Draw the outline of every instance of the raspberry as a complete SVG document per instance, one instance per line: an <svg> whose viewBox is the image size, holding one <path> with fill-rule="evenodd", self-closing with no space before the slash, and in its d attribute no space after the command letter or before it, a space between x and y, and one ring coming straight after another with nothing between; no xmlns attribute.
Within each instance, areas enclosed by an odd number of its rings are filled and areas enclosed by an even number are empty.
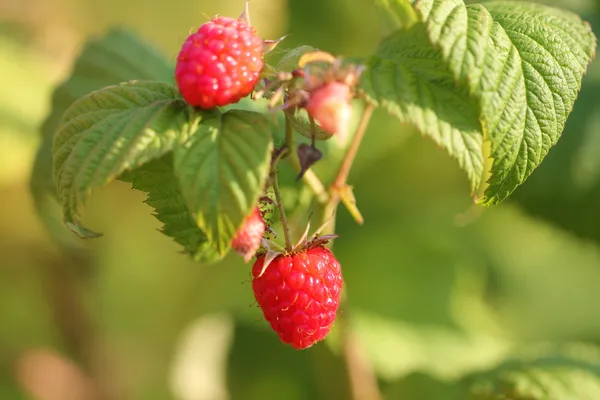
<svg viewBox="0 0 600 400"><path fill-rule="evenodd" d="M340 265L331 251L321 246L306 249L291 255L279 255L269 264L261 276L265 256L259 257L252 269L253 280L252 285L255 297L266 319L282 341L297 349L304 349L325 338L333 325L339 305L343 282Z"/></svg>
<svg viewBox="0 0 600 400"><path fill-rule="evenodd" d="M351 97L350 87L343 83L335 81L324 84L310 93L310 98L306 106L307 111L319 124L323 130L332 134L338 133L344 136L347 132L351 114L351 107L349 102Z"/></svg>
<svg viewBox="0 0 600 400"><path fill-rule="evenodd" d="M238 19L217 16L200 27L197 32L190 35L184 43L178 55L175 76L180 93L190 105L206 109L210 109L219 106L235 103L252 91L258 81L263 64L263 41L256 33L254 29L243 21Z"/></svg>
<svg viewBox="0 0 600 400"><path fill-rule="evenodd" d="M257 206L250 215L245 220L241 227L237 232L231 243L233 249L244 258L244 261L247 262L252 258L260 246L262 238L266 228L266 226L261 213Z"/></svg>

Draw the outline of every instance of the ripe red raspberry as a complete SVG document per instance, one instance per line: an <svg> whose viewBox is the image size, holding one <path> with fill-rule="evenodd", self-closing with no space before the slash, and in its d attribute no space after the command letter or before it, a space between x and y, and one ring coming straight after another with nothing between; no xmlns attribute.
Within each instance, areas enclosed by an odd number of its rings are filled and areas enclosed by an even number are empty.
<svg viewBox="0 0 600 400"><path fill-rule="evenodd" d="M339 305L343 282L340 265L331 251L323 247L319 246L306 249L292 255L279 255L269 264L261 276L265 256L261 256L255 263L252 270L253 280L252 285L255 297L266 319L282 341L298 349L304 349L325 338L333 325Z"/></svg>
<svg viewBox="0 0 600 400"><path fill-rule="evenodd" d="M252 27L241 20L227 17L216 17L201 26L197 32L190 35L184 43L178 56L175 75L179 90L184 98L190 105L208 109L233 103L248 95L254 88L259 79L259 75L263 66L263 42Z"/></svg>
<svg viewBox="0 0 600 400"><path fill-rule="evenodd" d="M232 248L243 257L245 262L248 262L254 255L259 248L266 226L261 213L257 206L250 215L245 220L243 224L236 234L232 241Z"/></svg>
<svg viewBox="0 0 600 400"><path fill-rule="evenodd" d="M306 106L307 111L319 124L323 130L332 134L338 133L343 136L347 133L351 115L351 108L350 104L351 94L350 87L344 83L333 81L322 85L310 93L310 98Z"/></svg>

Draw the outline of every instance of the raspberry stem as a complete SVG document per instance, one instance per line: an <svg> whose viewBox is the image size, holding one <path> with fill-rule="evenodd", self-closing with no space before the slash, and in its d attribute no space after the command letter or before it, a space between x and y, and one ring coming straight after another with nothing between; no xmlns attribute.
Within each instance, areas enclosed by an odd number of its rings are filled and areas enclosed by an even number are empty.
<svg viewBox="0 0 600 400"><path fill-rule="evenodd" d="M280 217L280 221L282 226L287 251L292 251L292 241L291 243L289 228L281 196L278 180L278 173L275 167L272 173L272 184Z"/></svg>
<svg viewBox="0 0 600 400"><path fill-rule="evenodd" d="M354 136L340 167L337 175L333 183L333 189L338 190L342 189L346 184L347 179L353 163L363 138L374 109L374 106L368 102L364 111Z"/></svg>
<svg viewBox="0 0 600 400"><path fill-rule="evenodd" d="M329 221L328 228L323 230L323 234L332 233L335 229L335 214L340 201L343 201L350 211L352 215L360 225L362 222L362 217L354 204L353 195L347 184L347 179L371 117L374 109L373 104L367 104L364 111L351 143L338 170L338 174L329 188L329 198L321 209L320 222L321 226Z"/></svg>
<svg viewBox="0 0 600 400"><path fill-rule="evenodd" d="M347 292L345 292L341 299L343 311L339 316L338 320L343 352L350 384L351 397L356 400L382 400L376 376L365 355L360 342L357 338L350 325ZM351 143L340 166L336 177L329 189L329 200L320 207L320 221L322 225L329 221L328 226L322 233L334 233L336 221L335 215L339 204L342 199L347 206L352 199L345 198L351 191L347 190L347 179L374 109L373 105L368 103L364 111Z"/></svg>

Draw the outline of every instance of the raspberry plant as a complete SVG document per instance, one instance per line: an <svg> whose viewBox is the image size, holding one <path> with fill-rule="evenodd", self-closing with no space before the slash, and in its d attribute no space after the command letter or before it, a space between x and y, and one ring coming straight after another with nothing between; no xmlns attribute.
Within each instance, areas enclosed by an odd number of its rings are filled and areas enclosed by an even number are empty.
<svg viewBox="0 0 600 400"><path fill-rule="evenodd" d="M449 153L466 173L475 203L488 207L502 202L529 177L559 139L577 97L583 75L595 54L596 39L588 25L573 13L533 3L506 1L464 4L462 0L376 0L387 33L371 55L349 59L306 46L285 50L285 40L264 40L252 29L247 8L240 18L216 17L191 34L182 46L175 66L135 35L119 28L87 43L76 62L70 78L56 89L32 176L32 188L39 213L60 242L73 243L56 226L51 205L57 200L66 226L83 239L100 236L81 223L80 210L92 191L117 180L131 183L134 189L147 193L147 202L163 225L162 233L174 239L194 260L215 263L234 248L248 262L255 254L254 284L278 269L283 259L325 249L334 232L336 210L341 202L360 224L363 220L347 178L374 109L380 107L392 117L415 127ZM292 231L304 229L286 215L286 211L294 216L312 212L312 220L322 226L313 237L303 236L299 246L292 246ZM308 210L287 201L279 185L300 192L302 184L311 191ZM297 327L278 327L270 321L283 340L299 348L307 347L291 334ZM339 172L326 184L312 168L322 162ZM269 320L281 304L267 301L255 293ZM301 184L278 176L285 168L291 169ZM490 385L481 390L491 396L507 388ZM270 204L279 218L265 218ZM244 224L253 221L251 230Z"/></svg>

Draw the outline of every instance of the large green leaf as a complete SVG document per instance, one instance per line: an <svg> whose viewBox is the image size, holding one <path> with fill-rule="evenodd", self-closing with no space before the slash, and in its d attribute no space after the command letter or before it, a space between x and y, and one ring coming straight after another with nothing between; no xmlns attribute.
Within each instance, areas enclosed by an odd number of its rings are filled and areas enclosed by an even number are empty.
<svg viewBox="0 0 600 400"><path fill-rule="evenodd" d="M186 253L190 255L195 261L214 261L219 257L211 246L205 234L197 225L189 212L178 180L173 172L173 159L172 154L167 154L161 158L151 161L132 171L121 176L119 179L133 183L133 188L149 194L145 202L155 210L154 216L163 223L162 233L172 238L184 247Z"/></svg>
<svg viewBox="0 0 600 400"><path fill-rule="evenodd" d="M130 31L118 28L114 28L102 37L90 40L84 46L81 53L76 60L69 78L56 88L52 97L51 111L42 127L42 142L35 162L32 179L32 186L35 193L42 191L54 193L55 189L52 177L52 139L62 116L69 106L80 97L93 91L109 86L136 79L169 82L173 81L173 68L165 57Z"/></svg>
<svg viewBox="0 0 600 400"><path fill-rule="evenodd" d="M523 400L592 400L600 398L600 355L597 349L584 346L572 346L543 354L531 353L509 361L490 371L473 375L466 378L464 382L469 388L470 398L474 400L498 400L502 399Z"/></svg>
<svg viewBox="0 0 600 400"><path fill-rule="evenodd" d="M173 146L186 140L190 131L191 111L172 86L162 83L149 81L143 82L133 81L131 82L105 88L83 97L72 105L65 113L54 139L53 160L53 170L59 201L63 208L65 220L69 227L82 236L94 236L91 232L85 230L78 223L78 207L84 203L92 189L105 185L116 178L125 171L133 169L172 150Z"/></svg>
<svg viewBox="0 0 600 400"><path fill-rule="evenodd" d="M537 4L512 1L465 5L461 0L415 0L413 5L425 24L430 41L441 50L443 58L458 83L466 88L478 101L483 136L489 146L482 147L483 155L492 162L477 202L484 204L496 204L511 194L532 172L542 161L552 146L558 141L578 93L583 75L595 52L596 40L588 25L573 13Z"/></svg>
<svg viewBox="0 0 600 400"><path fill-rule="evenodd" d="M473 191L477 188L483 174L483 160L481 128L478 119L476 106L469 99L467 90L456 85L452 75L443 62L441 52L430 44L425 30L422 24L416 24L405 30L399 30L382 42L375 54L364 61L367 69L361 80L362 88L370 100L383 107L403 122L414 124L421 132L429 136L456 158L469 177Z"/></svg>
<svg viewBox="0 0 600 400"><path fill-rule="evenodd" d="M54 205L52 198L57 196L52 173L52 146L54 135L63 114L72 103L84 95L107 86L136 79L169 82L173 81L173 67L163 55L132 32L121 28L113 28L104 35L90 40L85 43L80 54L75 61L69 77L54 90L51 101L51 110L41 129L42 138L33 167L30 183L36 208L51 232L56 236L61 233L55 220Z"/></svg>
<svg viewBox="0 0 600 400"><path fill-rule="evenodd" d="M528 180L511 198L530 214L555 224L570 232L582 237L600 242L600 208L596 205L600 204L600 121L600 104L597 97L600 92L600 60L596 59L591 65L582 83L582 88L576 105L566 124L560 143L547 157L544 162ZM600 28L600 21L597 16L591 18L593 30Z"/></svg>
<svg viewBox="0 0 600 400"><path fill-rule="evenodd" d="M174 163L175 173L179 179L189 208L196 219L198 226L206 232L208 238L220 255L225 254L229 248L231 240L247 215L251 212L263 192L269 171L271 155L273 146L271 125L264 115L252 111L233 110L220 114L214 114L205 118L191 137L184 145L174 150Z"/></svg>
<svg viewBox="0 0 600 400"><path fill-rule="evenodd" d="M474 400L595 400L600 398L600 354L597 348L591 346L579 345L547 346L536 346L505 361L497 367L487 371L474 373L454 382L442 382L421 374L416 374L400 380L390 387L386 393L386 399L399 399L408 398L434 400L465 399Z"/></svg>

